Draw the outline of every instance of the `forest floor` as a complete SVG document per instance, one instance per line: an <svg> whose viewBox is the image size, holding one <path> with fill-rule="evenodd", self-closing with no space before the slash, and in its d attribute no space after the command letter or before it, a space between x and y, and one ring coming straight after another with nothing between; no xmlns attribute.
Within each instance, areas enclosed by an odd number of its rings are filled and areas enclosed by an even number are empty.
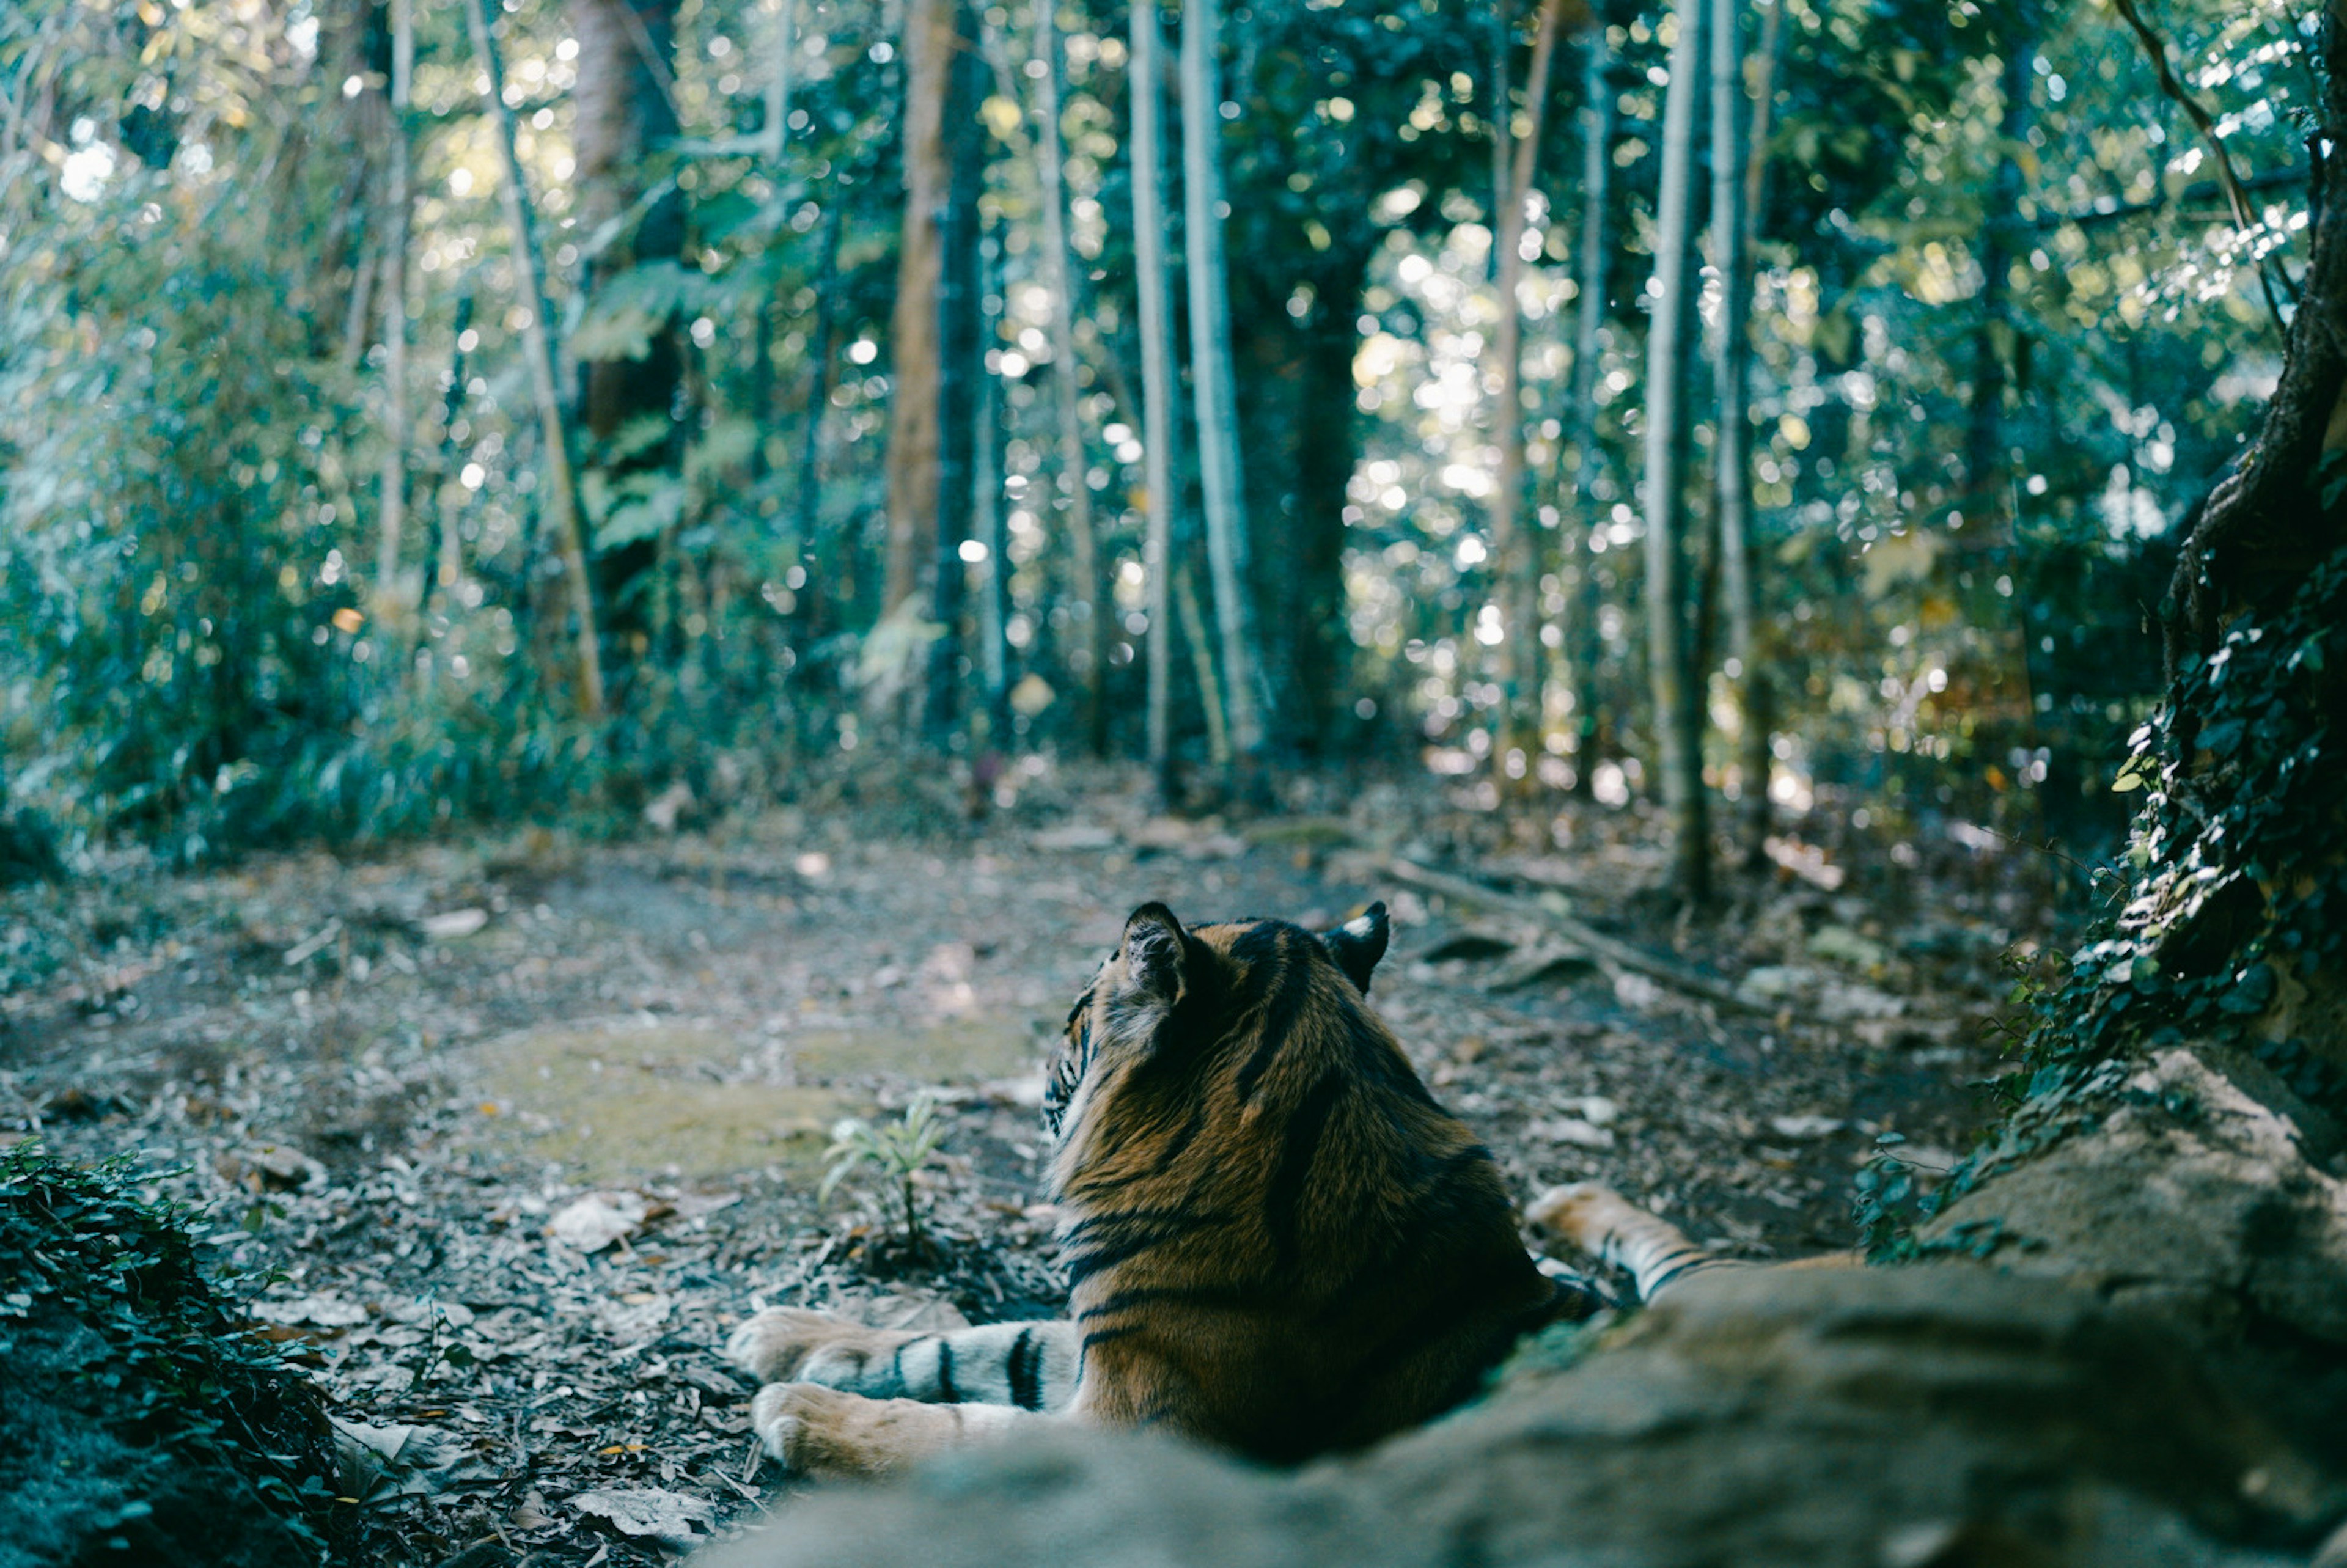
<svg viewBox="0 0 2347 1568"><path fill-rule="evenodd" d="M254 1312L313 1368L343 1431L354 1561L428 1565L486 1536L545 1567L653 1562L744 1515L783 1486L747 1433L748 1386L718 1356L729 1326L761 1304L800 1303L897 1324L1053 1314L1061 1295L1038 1176L1040 1071L1071 1002L1138 903L1160 897L1187 921L1267 914L1322 927L1385 898L1397 931L1373 996L1439 1096L1487 1139L1521 1198L1557 1181L1601 1178L1730 1251L1768 1258L1850 1247L1852 1177L1887 1133L1922 1171L1952 1165L1987 1120L2010 954L2049 934L2012 862L1934 848L1918 868L1841 866L1797 845L1701 924L1663 918L1661 850L1635 812L1574 811L1528 844L1424 784L1329 793L1324 811L1231 824L1150 818L1128 776L1067 778L1025 774L1017 807L975 825L926 786L606 844L526 829L352 860L295 855L188 877L135 872L13 895L0 906L0 1143L35 1135L71 1158L136 1154L164 1193L201 1204L221 1264L253 1272ZM943 1159L924 1179L932 1253L910 1257L870 1184L815 1195L834 1121L895 1112L924 1088L942 1093ZM1731 1007L1562 951L1537 911L1565 913L1746 998ZM1508 909L1473 908L1399 880L1396 856L1517 893Z"/></svg>

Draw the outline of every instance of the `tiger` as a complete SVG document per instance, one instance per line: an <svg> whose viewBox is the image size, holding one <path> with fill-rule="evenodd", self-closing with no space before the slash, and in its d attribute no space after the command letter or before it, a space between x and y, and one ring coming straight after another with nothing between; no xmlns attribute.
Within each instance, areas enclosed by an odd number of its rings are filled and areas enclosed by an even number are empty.
<svg viewBox="0 0 2347 1568"><path fill-rule="evenodd" d="M927 1333L872 1328L801 1308L765 1308L733 1331L725 1354L762 1385L752 1404L753 1428L767 1453L795 1475L870 1475L892 1471L960 1441L999 1438L1049 1422L1165 1430L1273 1465L1360 1449L1463 1402L1526 1333L1616 1306L1604 1287L1528 1252L1497 1163L1467 1126L1439 1106L1367 998L1390 935L1384 904L1326 933L1270 918L1187 927L1155 901L1133 911L1117 947L1074 1004L1049 1073L1042 1114L1051 1150L1045 1173L1071 1295L1069 1317ZM1644 1296L1715 1262L1672 1227L1599 1188L1572 1187L1546 1194L1530 1212L1550 1233L1624 1266Z"/></svg>

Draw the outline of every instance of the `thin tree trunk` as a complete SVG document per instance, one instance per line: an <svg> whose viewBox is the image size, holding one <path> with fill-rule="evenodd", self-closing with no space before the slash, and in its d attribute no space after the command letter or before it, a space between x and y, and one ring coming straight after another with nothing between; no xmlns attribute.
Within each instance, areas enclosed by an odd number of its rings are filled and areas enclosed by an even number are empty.
<svg viewBox="0 0 2347 1568"><path fill-rule="evenodd" d="M1181 46L1182 100L1185 168L1185 220L1193 378L1208 547L1234 760L1249 789L1256 788L1267 734L1261 690L1261 663L1251 589L1248 528L1245 513L1223 229L1225 208L1220 165L1219 9L1217 0L1185 0Z"/></svg>
<svg viewBox="0 0 2347 1568"><path fill-rule="evenodd" d="M1066 500L1075 604L1084 617L1073 663L1081 692L1085 742L1095 758L1108 754L1108 732L1104 689L1112 610L1102 580L1087 475L1089 466L1081 425L1073 326L1075 285L1065 219L1064 159L1061 122L1061 46L1054 9L1058 0L1034 0L1035 58L1045 67L1039 80L1039 163L1043 228L1041 261L1051 299L1050 321L1059 443L1059 481Z"/></svg>
<svg viewBox="0 0 2347 1568"><path fill-rule="evenodd" d="M904 17L902 168L906 198L898 242L897 286L890 329L892 364L890 424L887 455L887 543L882 615L892 613L919 588L924 545L938 518L939 328L937 302L941 279L940 224L951 181L944 118L958 30L954 20L962 0L907 0Z"/></svg>
<svg viewBox="0 0 2347 1568"><path fill-rule="evenodd" d="M987 354L998 342L1000 240L990 233L981 240L980 348L978 387L975 493L979 535L987 545L985 591L980 610L981 671L985 700L986 736L981 753L1006 754L1011 743L1010 661L1008 630L1011 613L1007 515L1003 504L1000 400L999 376L986 365Z"/></svg>
<svg viewBox="0 0 2347 1568"><path fill-rule="evenodd" d="M821 563L817 544L821 524L822 442L831 394L838 261L843 220L834 202L825 213L815 322L808 346L810 380L805 415L796 501L796 534L803 564L809 576L804 591L820 603L825 597L852 599L854 574L843 568L837 575L847 592L835 593L831 583L819 577Z"/></svg>
<svg viewBox="0 0 2347 1568"><path fill-rule="evenodd" d="M600 250L589 247L580 286L589 299L611 280L648 262L682 261L685 234L684 197L673 185L648 195L648 167L653 155L678 134L668 60L679 0L571 0L578 46L573 133L579 228L589 234L616 220L620 231ZM672 417L685 386L685 339L673 310L651 332L646 351L637 358L589 360L579 366L585 430L590 439L582 465L612 500L612 509L649 507L648 496L681 485L685 425ZM591 556L609 654L620 677L651 645L661 621L661 556L673 526L656 526L638 510L636 526L621 532L606 514Z"/></svg>
<svg viewBox="0 0 2347 1568"><path fill-rule="evenodd" d="M1169 589L1173 568L1176 418L1172 329L1172 298L1165 240L1167 222L1163 191L1162 26L1156 0L1132 0L1128 92L1132 119L1130 149L1143 383L1142 394L1147 518L1144 551L1148 610L1147 756L1159 804L1171 806L1174 792L1171 747L1172 632Z"/></svg>
<svg viewBox="0 0 2347 1568"><path fill-rule="evenodd" d="M1226 708L1214 656L1214 645L1191 570L1178 566L1173 574L1175 595L1184 623L1184 638L1192 651L1207 729L1209 762L1218 771L1227 770L1234 764L1225 718Z"/></svg>
<svg viewBox="0 0 2347 1568"><path fill-rule="evenodd" d="M380 477L378 545L375 582L382 616L395 617L402 599L398 578L407 503L407 450L410 439L406 266L411 215L409 128L414 50L412 0L391 0L392 64L390 82L389 216L383 263L383 295L384 345L384 450Z"/></svg>
<svg viewBox="0 0 2347 1568"><path fill-rule="evenodd" d="M501 168L500 197L507 224L521 311L524 355L539 418L547 466L544 506L552 518L575 623L577 704L587 716L600 715L605 701L597 625L567 431L556 384L547 299L525 178L516 152L513 118L504 100L502 72L483 0L466 0L469 30L487 88L486 102L494 125Z"/></svg>
<svg viewBox="0 0 2347 1568"><path fill-rule="evenodd" d="M1696 672L1692 668L1685 576L1685 474L1688 444L1682 343L1692 277L1696 122L1703 74L1702 15L1706 0L1678 0L1662 134L1655 270L1648 337L1645 445L1645 583L1650 670L1663 796L1673 831L1673 886L1684 906L1700 907L1709 896L1709 829L1701 774L1702 707Z"/></svg>
<svg viewBox="0 0 2347 1568"><path fill-rule="evenodd" d="M1588 498L1599 471L1601 457L1594 396L1601 338L1605 319L1610 248L1607 221L1611 186L1614 101L1610 77L1611 49L1602 16L1589 30L1584 66L1582 126L1583 141L1583 204L1572 399L1568 415L1576 463L1575 486ZM1592 786L1598 732L1597 586L1594 555L1584 548L1575 621L1581 632L1573 670L1575 696L1575 794L1586 796ZM1585 537L1604 524L1593 500L1574 510Z"/></svg>
<svg viewBox="0 0 2347 1568"><path fill-rule="evenodd" d="M961 682L962 623L967 570L958 552L971 534L976 501L977 382L983 377L979 212L984 183L986 137L977 113L983 93L983 63L969 4L957 0L952 8L942 126L948 179L938 224L939 284L937 293L938 463L932 574L932 617L939 630L929 649L926 721L931 744L948 746L954 732Z"/></svg>
<svg viewBox="0 0 2347 1568"><path fill-rule="evenodd" d="M774 61L764 99L765 127L764 158L777 187L784 178L793 59L796 46L796 0L780 0L774 24ZM753 485L762 484L771 472L766 442L774 424L774 397L777 377L774 351L774 299L762 298L756 313L748 413L755 432L747 468Z"/></svg>
<svg viewBox="0 0 2347 1568"><path fill-rule="evenodd" d="M1728 620L1730 675L1741 709L1738 835L1746 864L1761 866L1769 822L1771 687L1758 645L1757 590L1751 566L1749 377L1751 363L1749 315L1752 283L1752 197L1762 153L1758 143L1745 147L1748 90L1740 26L1744 0L1711 0L1710 46L1713 138L1711 226L1723 299L1713 356L1717 405L1717 517L1720 569ZM1773 0L1769 26L1773 29L1785 0Z"/></svg>
<svg viewBox="0 0 2347 1568"><path fill-rule="evenodd" d="M774 49L774 66L766 89L765 159L779 172L787 139L787 121L793 85L793 70L797 45L796 0L779 0Z"/></svg>
<svg viewBox="0 0 2347 1568"><path fill-rule="evenodd" d="M2037 48L2037 12L2030 0L2024 0L2010 11L2011 36L2005 42L1999 158L1980 252L1983 279L1974 343L1973 381L1965 440L1965 490L1957 561L1971 569L1975 586L1968 596L1977 625L1992 629L2004 621L2005 664L1993 677L2001 688L2009 681L2016 687L2001 705L2014 727L2005 743L2027 745L2035 724L2024 593L2016 589L2009 600L1995 597L1992 584L2000 574L2014 571L2016 533L2004 420L2009 356L2017 357L2019 333L2008 306L2023 179L2017 150L2026 146Z"/></svg>
<svg viewBox="0 0 2347 1568"><path fill-rule="evenodd" d="M1497 647L1501 696L1491 757L1503 791L1528 791L1532 778L1531 749L1537 749L1540 645L1536 608L1539 574L1534 533L1523 526L1526 454L1522 373L1522 310L1519 295L1524 270L1522 244L1544 122L1550 75L1568 0L1543 0L1525 87L1527 129L1512 148L1504 71L1508 40L1503 36L1500 62L1501 92L1495 112L1495 147L1509 152L1493 231L1495 286L1499 298L1499 317L1493 341L1499 390L1491 422L1500 461L1490 516L1494 569L1494 601L1500 610L1501 636ZM1534 699L1531 734L1520 728L1528 694Z"/></svg>

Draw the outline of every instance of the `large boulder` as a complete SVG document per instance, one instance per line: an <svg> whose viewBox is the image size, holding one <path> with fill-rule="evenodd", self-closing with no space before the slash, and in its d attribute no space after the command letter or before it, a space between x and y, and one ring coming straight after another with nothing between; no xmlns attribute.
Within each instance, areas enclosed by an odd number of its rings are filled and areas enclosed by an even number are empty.
<svg viewBox="0 0 2347 1568"><path fill-rule="evenodd" d="M2091 1127L2035 1142L2024 1132L2021 1156L1949 1205L1919 1235L1925 1246L1954 1246L1985 1255L2003 1267L2089 1290L2119 1313L2183 1332L2226 1380L2330 1464L2347 1464L2347 1195L2338 1124L2247 1053L2206 1042L2157 1050L2131 1067L2115 1067Z"/></svg>
<svg viewBox="0 0 2347 1568"><path fill-rule="evenodd" d="M1277 1474L1147 1437L1075 1431L951 1455L889 1486L825 1491L784 1502L761 1533L709 1552L704 1568L954 1568L959 1564L1358 1564L1371 1568L1478 1564L1957 1568L1963 1564L2255 1564L2299 1561L2347 1497L2203 1370L2187 1344L2082 1290L1972 1265L1945 1263L1893 1270L1765 1268L1699 1276L1554 1368L1520 1373L1486 1401L1363 1456Z"/></svg>

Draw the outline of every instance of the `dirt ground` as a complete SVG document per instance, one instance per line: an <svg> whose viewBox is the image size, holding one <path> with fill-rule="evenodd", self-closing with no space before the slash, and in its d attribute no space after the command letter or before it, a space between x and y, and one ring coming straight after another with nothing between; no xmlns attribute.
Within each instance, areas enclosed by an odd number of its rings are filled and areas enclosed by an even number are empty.
<svg viewBox="0 0 2347 1568"><path fill-rule="evenodd" d="M657 1562L779 1494L746 1430L748 1387L716 1355L729 1326L761 1304L800 1303L898 1323L1050 1315L1061 1297L1038 1173L1040 1070L1067 1009L1136 903L1159 897L1190 921L1262 914L1323 927L1383 897L1397 928L1373 997L1440 1097L1490 1142L1521 1196L1560 1180L1602 1178L1723 1247L1765 1258L1850 1246L1852 1174L1887 1134L1922 1169L1952 1164L1991 1111L1975 1083L1994 1068L2000 958L2038 923L2011 867L1959 846L1855 869L1797 842L1709 924L1659 919L1662 856L1636 815L1591 809L1515 835L1427 792L1366 786L1302 813L1234 825L1149 818L1127 779L1068 781L1030 773L1017 807L975 825L914 790L895 804L836 804L597 845L528 830L352 861L290 856L188 878L133 870L10 896L0 915L0 1141L36 1135L74 1158L137 1154L160 1191L206 1204L221 1264L253 1272L254 1312L313 1369L341 1425L356 1560L425 1566L487 1536L546 1567ZM897 1235L884 1185L855 1176L819 1204L825 1149L840 1117L891 1118L924 1088L939 1094L945 1144L921 1182L930 1246L917 1254ZM1727 1007L1566 951L1540 913L1568 915L1675 965L1739 989ZM1489 908L1427 892L1394 872L1398 856L1514 894Z"/></svg>

